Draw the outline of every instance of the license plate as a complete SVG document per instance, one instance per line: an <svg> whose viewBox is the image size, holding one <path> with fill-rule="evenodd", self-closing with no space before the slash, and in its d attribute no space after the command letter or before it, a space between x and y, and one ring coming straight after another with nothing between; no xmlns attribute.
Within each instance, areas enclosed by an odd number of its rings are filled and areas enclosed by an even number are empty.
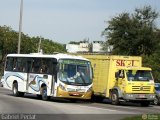
<svg viewBox="0 0 160 120"><path fill-rule="evenodd" d="M140 93L139 98L145 98L146 97L145 94L141 94Z"/></svg>
<svg viewBox="0 0 160 120"><path fill-rule="evenodd" d="M81 95L78 93L73 93L73 95L77 96Z"/></svg>
<svg viewBox="0 0 160 120"><path fill-rule="evenodd" d="M72 92L71 94L70 92L70 95L77 96L81 95L80 94L76 92Z"/></svg>

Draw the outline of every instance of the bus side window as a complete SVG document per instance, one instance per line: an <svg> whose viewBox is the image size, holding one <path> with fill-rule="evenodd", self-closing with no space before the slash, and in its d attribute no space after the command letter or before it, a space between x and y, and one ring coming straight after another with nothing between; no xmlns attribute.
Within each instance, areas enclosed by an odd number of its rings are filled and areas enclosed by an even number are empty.
<svg viewBox="0 0 160 120"><path fill-rule="evenodd" d="M54 77L55 82L57 82L57 78L58 66L59 66L56 59L52 59L51 64L51 70L50 68L51 72L50 70L51 73Z"/></svg>
<svg viewBox="0 0 160 120"><path fill-rule="evenodd" d="M45 58L41 59L41 63L40 67L41 65L39 72L40 70L40 73L46 74L50 74L51 73L50 70L52 67L50 63L51 63L51 58Z"/></svg>
<svg viewBox="0 0 160 120"><path fill-rule="evenodd" d="M22 66L23 59L21 58L17 58L16 63L16 67L17 71L22 72L23 70L23 64Z"/></svg>
<svg viewBox="0 0 160 120"><path fill-rule="evenodd" d="M33 58L29 58L25 61L27 61L26 67L24 68L26 68L26 72L29 72L27 73L32 72L31 66L32 68L31 64L32 65Z"/></svg>
<svg viewBox="0 0 160 120"><path fill-rule="evenodd" d="M46 64L42 64L40 68L40 73L45 73L43 74L48 73L47 66Z"/></svg>
<svg viewBox="0 0 160 120"><path fill-rule="evenodd" d="M16 57L18 58L14 58L14 62L13 66L15 67L13 67L13 71L20 72L26 72L26 58L20 57Z"/></svg>
<svg viewBox="0 0 160 120"><path fill-rule="evenodd" d="M29 72L28 69L28 59L26 58L22 58L21 69L22 72Z"/></svg>
<svg viewBox="0 0 160 120"><path fill-rule="evenodd" d="M17 69L17 58L14 58L13 67L13 71L15 71L16 73Z"/></svg>
<svg viewBox="0 0 160 120"><path fill-rule="evenodd" d="M12 71L13 69L13 63L14 61L13 60L15 59L8 57L6 62L6 66L5 70L8 71Z"/></svg>
<svg viewBox="0 0 160 120"><path fill-rule="evenodd" d="M32 69L31 72L35 73L39 73L40 63L40 58L34 58L33 61L32 65Z"/></svg>

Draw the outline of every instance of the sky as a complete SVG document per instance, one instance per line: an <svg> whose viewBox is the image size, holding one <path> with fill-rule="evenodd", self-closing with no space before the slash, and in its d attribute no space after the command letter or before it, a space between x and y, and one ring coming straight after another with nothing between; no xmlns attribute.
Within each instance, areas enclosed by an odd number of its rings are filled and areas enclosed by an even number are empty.
<svg viewBox="0 0 160 120"><path fill-rule="evenodd" d="M89 41L95 41L100 40L104 41L105 39L101 34L103 30L107 27L107 21L114 17L123 12L128 12L133 13L136 8L142 8L147 5L149 5L158 12L160 12L160 0L23 0L23 9L22 28L22 32L32 37L35 36L41 36L47 39L53 40L53 41L66 44L72 41L81 41L85 39L89 39ZM4 25L9 26L14 30L19 31L20 4L21 0L0 0L0 26ZM160 18L156 21L158 26L160 26Z"/></svg>

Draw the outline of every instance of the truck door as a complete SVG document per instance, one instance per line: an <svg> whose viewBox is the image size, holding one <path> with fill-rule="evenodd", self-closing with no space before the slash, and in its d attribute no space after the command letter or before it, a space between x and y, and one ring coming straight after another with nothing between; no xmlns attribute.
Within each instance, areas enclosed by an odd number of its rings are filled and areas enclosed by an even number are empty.
<svg viewBox="0 0 160 120"><path fill-rule="evenodd" d="M119 77L117 82L117 86L122 90L123 89L123 85L125 81L125 74L124 70L119 70Z"/></svg>

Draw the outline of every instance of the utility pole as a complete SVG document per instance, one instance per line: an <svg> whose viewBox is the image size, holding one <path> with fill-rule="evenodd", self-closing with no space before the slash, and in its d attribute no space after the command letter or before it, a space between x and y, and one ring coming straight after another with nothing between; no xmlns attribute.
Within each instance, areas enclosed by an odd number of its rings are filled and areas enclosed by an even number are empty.
<svg viewBox="0 0 160 120"><path fill-rule="evenodd" d="M17 53L20 54L20 49L21 43L21 39L22 25L22 21L23 7L23 0L21 0L20 8L20 12L19 25L19 34L18 45L18 49Z"/></svg>
<svg viewBox="0 0 160 120"><path fill-rule="evenodd" d="M38 46L38 54L40 52L41 44L41 35L40 38Z"/></svg>

